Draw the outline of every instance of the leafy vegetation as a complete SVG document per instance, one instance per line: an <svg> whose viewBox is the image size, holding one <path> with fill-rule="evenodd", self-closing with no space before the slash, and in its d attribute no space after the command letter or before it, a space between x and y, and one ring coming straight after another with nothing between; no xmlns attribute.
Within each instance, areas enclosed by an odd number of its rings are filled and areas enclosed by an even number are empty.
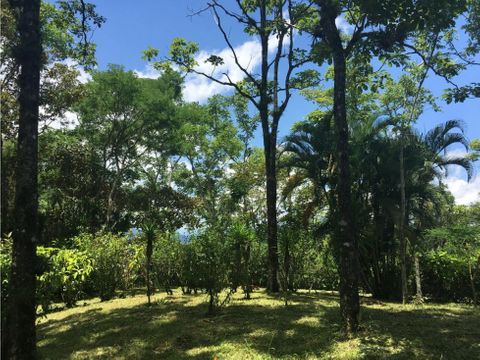
<svg viewBox="0 0 480 360"><path fill-rule="evenodd" d="M480 140L468 138L464 121L441 118L442 101L459 103L479 96L477 80L456 84L460 74L479 65L480 19L477 0L434 1L241 0L228 5L212 0L199 13L210 11L232 57L200 51L201 45L183 38L174 39L167 55L152 47L144 51L144 58L159 74L152 80L120 65L95 68L95 45L89 41L91 32L106 20L84 0L2 1L1 72L2 130L1 215L2 357L19 359L50 358L240 358L474 358L479 356L478 335L480 276L480 202L458 205L444 182L453 171L469 181L474 177L480 155ZM186 101L183 89L193 74L230 90L199 103ZM298 120L286 136L279 139L280 127L293 98L302 96L316 108ZM244 64L226 27L227 22L258 45L258 64ZM421 132L416 124L428 109L438 113L438 122ZM441 98L426 86L428 77L442 78L448 85ZM232 78L224 66L228 60L242 76ZM79 65L91 76L85 83L79 80ZM452 341L438 344L438 338L447 336Z"/></svg>

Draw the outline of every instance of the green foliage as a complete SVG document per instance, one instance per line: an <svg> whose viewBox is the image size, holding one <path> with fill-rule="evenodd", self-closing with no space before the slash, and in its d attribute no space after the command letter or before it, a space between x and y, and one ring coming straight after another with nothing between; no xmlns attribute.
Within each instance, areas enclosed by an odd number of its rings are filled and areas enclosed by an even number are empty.
<svg viewBox="0 0 480 360"><path fill-rule="evenodd" d="M93 263L93 269L91 277L94 290L102 300L108 300L114 297L117 290L125 291L131 289L138 277L140 272L141 260L143 253L143 247L135 243L134 239L130 238L126 235L117 235L109 233L101 232L94 235L90 234L82 234L74 238L73 240L77 247L88 254Z"/></svg>
<svg viewBox="0 0 480 360"><path fill-rule="evenodd" d="M60 300L68 307L74 306L77 301L85 296L85 291L88 285L93 268L93 260L86 252L75 249L65 249L38 247L37 252L38 260L41 268L37 278L37 303L42 306L43 313L48 313L51 303Z"/></svg>
<svg viewBox="0 0 480 360"><path fill-rule="evenodd" d="M97 28L100 28L105 21L105 18L96 12L96 5L86 2L78 0L60 0L55 4L42 2L41 14L42 20L42 40L47 46L49 56L54 60L60 60L68 58L75 59L89 68L96 65L95 58L95 45L87 40L88 34Z"/></svg>
<svg viewBox="0 0 480 360"><path fill-rule="evenodd" d="M465 258L451 253L442 249L437 249L429 252L422 257L422 273L423 287L422 289L427 296L445 301L452 301L471 302L473 298L470 286L468 270L468 263ZM480 288L480 282L478 278L475 283L476 288Z"/></svg>
<svg viewBox="0 0 480 360"><path fill-rule="evenodd" d="M119 65L110 65L109 69L103 72L97 71L93 73L93 80L85 86L85 96L77 107L80 120L79 132L102 160L101 165L105 174L104 178L108 189L103 198L105 204L102 222L111 228L125 231L135 221L132 212L126 211L127 206L143 211L151 207L149 201L143 201L144 209L139 209L135 203L137 192L132 190L141 178L145 178L150 196L157 199L161 195L161 191L167 184L156 181L159 173L165 170L167 155L178 152L178 132L173 130L179 128L183 120L177 113L177 103L180 96L181 80L174 71L166 73L157 79L139 79L133 71L126 71ZM170 190L171 198L175 198L175 192ZM130 194L134 195L132 200Z"/></svg>
<svg viewBox="0 0 480 360"><path fill-rule="evenodd" d="M469 298L478 303L477 293L480 283L480 204L476 203L468 207L458 206L454 208L447 221L443 226L433 228L427 231L426 239L432 249L426 253L427 273L430 277L426 283L437 296L459 300Z"/></svg>
<svg viewBox="0 0 480 360"><path fill-rule="evenodd" d="M281 266L285 267L285 252L286 246L288 243L289 262L288 285L290 290L295 291L299 289L312 289L316 290L323 289L337 289L339 280L337 269L337 265L333 256L329 236L322 239L316 239L312 234L305 230L290 226L281 228L279 237Z"/></svg>
<svg viewBox="0 0 480 360"><path fill-rule="evenodd" d="M68 245L70 238L82 231L96 232L101 228L108 189L108 172L102 168L100 156L95 152L91 145L85 142L76 131L58 130L49 130L41 134L39 141L40 152L39 157L39 210L41 215L40 228L45 244L60 246Z"/></svg>
<svg viewBox="0 0 480 360"><path fill-rule="evenodd" d="M228 276L231 289L236 291L237 287L242 287L246 298L249 299L252 291L254 269L258 269L261 265L259 261L261 254L259 250L257 237L254 231L244 223L240 221L234 221L228 228L226 236L226 241L228 249L228 256L225 260L228 266Z"/></svg>
<svg viewBox="0 0 480 360"><path fill-rule="evenodd" d="M11 269L12 263L12 243L11 232L2 237L0 244L0 269L1 291L1 320L2 324L4 323L6 314L5 310L7 302L9 287L9 280Z"/></svg>
<svg viewBox="0 0 480 360"><path fill-rule="evenodd" d="M179 284L180 275L182 271L182 251L187 251L184 244L180 244L180 240L177 236L167 233L158 233L154 241L154 248L152 262L155 281L155 286L158 288L162 288L168 292ZM195 274L191 274L191 278L195 276Z"/></svg>
<svg viewBox="0 0 480 360"><path fill-rule="evenodd" d="M42 307L43 314L49 312L53 303L63 302L68 307L74 306L77 301L87 296L87 292L91 275L93 268L93 262L90 256L86 252L75 249L64 249L39 246L37 249L37 263L36 267L37 279L37 304ZM8 278L10 273L11 263L11 257L12 239L8 234L2 240L0 258L2 289L2 317L6 298L8 295Z"/></svg>
<svg viewBox="0 0 480 360"><path fill-rule="evenodd" d="M209 313L213 314L220 303L219 295L222 290L228 287L229 283L228 270L229 262L225 260L230 258L229 249L227 245L225 233L222 229L210 227L191 237L192 246L195 252L195 265L194 267L199 287L205 289L209 296Z"/></svg>

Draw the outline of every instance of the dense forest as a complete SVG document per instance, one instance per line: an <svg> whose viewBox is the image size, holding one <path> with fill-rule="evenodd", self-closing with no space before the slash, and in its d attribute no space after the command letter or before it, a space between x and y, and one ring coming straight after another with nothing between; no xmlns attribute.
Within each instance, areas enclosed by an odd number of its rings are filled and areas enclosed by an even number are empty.
<svg viewBox="0 0 480 360"><path fill-rule="evenodd" d="M378 0L273 0L199 1L191 17L209 14L228 51L206 54L197 43L184 38L174 38L169 49L145 48L142 59L159 75L148 79L118 63L99 69L91 34L108 21L108 14L99 14L95 5L81 0L2 0L1 107L2 126L1 185L1 284L2 356L6 359L31 359L40 356L36 344L47 335L41 321L62 311L72 311L96 299L102 304L141 296L143 314L175 301L199 299L200 317L221 321L238 302L247 307L261 295L280 304L275 315L287 320L297 305L300 311L317 311L319 304L305 307L307 296L331 296L335 301L331 324L338 324L338 332L352 340L370 333L368 304L394 304L402 309L427 309L434 304L457 303L477 321L480 290L480 201L477 193L467 205L458 204L445 182L452 172L474 180L480 151L480 139L469 138L465 123L476 119L478 112L469 119L445 119L440 111L445 104L477 102L480 95L480 2L476 0ZM227 89L199 103L185 100L184 87L192 74ZM258 45L258 65L254 68L240 57L230 33L243 32ZM285 137L280 135L281 126L294 99L303 98L315 105L315 111L303 113ZM247 358L333 358L311 349L312 357L300 349ZM112 358L183 358L189 355L178 352L105 355ZM43 358L102 358L101 353L72 356L58 348L40 351ZM437 110L436 125L423 131L417 124L425 111ZM244 350L229 351L202 355L206 358L242 358ZM443 79L442 95L425 85L429 78ZM458 358L474 358L480 354L477 343ZM442 358L427 351L404 358ZM236 77L224 70L225 61L236 67ZM468 83L456 81L465 72L473 74ZM387 358L380 351L371 358ZM181 348L190 337L173 346ZM445 358L457 358L446 351ZM363 358L356 354L342 358Z"/></svg>

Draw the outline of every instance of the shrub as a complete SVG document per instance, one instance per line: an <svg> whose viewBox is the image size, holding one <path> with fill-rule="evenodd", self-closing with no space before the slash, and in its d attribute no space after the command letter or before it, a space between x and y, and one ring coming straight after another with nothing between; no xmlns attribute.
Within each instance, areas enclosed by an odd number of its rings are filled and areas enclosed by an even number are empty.
<svg viewBox="0 0 480 360"><path fill-rule="evenodd" d="M74 306L76 302L83 297L85 288L93 269L93 261L86 252L75 249L65 249L38 247L37 254L41 270L37 277L37 303L41 305L44 312L48 312L51 303L60 299L68 307Z"/></svg>
<svg viewBox="0 0 480 360"><path fill-rule="evenodd" d="M428 252L424 257L422 263L422 286L425 293L430 297L440 300L473 301L471 286L469 279L468 263L465 258L439 249ZM480 278L477 278L475 284L476 289L480 288Z"/></svg>
<svg viewBox="0 0 480 360"><path fill-rule="evenodd" d="M11 232L2 238L0 250L0 265L1 287L1 321L3 325L5 318L6 301L8 296L9 278L11 268L12 242Z"/></svg>
<svg viewBox="0 0 480 360"><path fill-rule="evenodd" d="M172 236L168 234L158 234L154 243L153 259L152 259L155 284L157 288L163 287L167 293L172 294L171 289L177 284L178 284L181 271L181 258L182 246L179 240L178 236Z"/></svg>
<svg viewBox="0 0 480 360"><path fill-rule="evenodd" d="M82 234L73 239L79 249L86 252L93 261L92 284L95 291L102 301L108 300L114 297L117 290L121 290L125 291L131 288L139 274L142 252L140 245L134 244L134 238L130 239L124 235L114 234L106 232L94 234Z"/></svg>
<svg viewBox="0 0 480 360"><path fill-rule="evenodd" d="M209 302L208 313L212 315L219 304L219 293L224 289L229 286L229 278L228 274L229 266L229 247L224 233L219 229L211 228L207 228L197 235L191 237L192 250L195 251L195 264L194 268L196 273L198 283L201 288L205 289L209 297Z"/></svg>

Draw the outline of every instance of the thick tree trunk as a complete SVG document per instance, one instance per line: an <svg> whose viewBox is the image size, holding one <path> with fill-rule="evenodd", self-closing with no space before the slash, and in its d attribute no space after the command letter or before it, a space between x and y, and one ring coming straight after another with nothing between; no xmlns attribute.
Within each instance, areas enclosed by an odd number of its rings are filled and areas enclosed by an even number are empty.
<svg viewBox="0 0 480 360"><path fill-rule="evenodd" d="M260 99L259 107L260 119L262 126L266 170L266 192L267 214L267 232L268 252L269 272L267 288L271 292L279 292L278 273L277 219L277 209L276 211L277 197L276 164L276 144L277 130L274 125L270 132L269 115L268 73L269 64L268 57L268 41L269 33L264 29L267 29L267 7L265 1L261 1L260 12L261 23L260 28L265 30L260 33L262 51L261 70Z"/></svg>
<svg viewBox="0 0 480 360"><path fill-rule="evenodd" d="M421 276L420 263L418 255L419 254L415 254L414 259L415 274L416 292L416 301L418 302L422 302L423 300L423 296L421 284Z"/></svg>
<svg viewBox="0 0 480 360"><path fill-rule="evenodd" d="M406 210L405 180L404 165L404 144L403 131L402 129L401 140L399 161L400 159L400 190L401 194L400 215L399 227L400 249L401 280L402 302L404 304L406 304L408 295L407 283L406 260L406 243L405 234Z"/></svg>
<svg viewBox="0 0 480 360"><path fill-rule="evenodd" d="M336 145L338 168L337 203L338 201L336 232L336 241L340 248L340 300L341 312L346 325L346 329L348 333L355 333L358 329L358 319L360 307L359 303L358 286L358 261L357 256L358 250L353 227L354 225L351 204L351 186L349 166L348 128L345 97L346 93L346 60L343 51L336 50L333 58L334 66L334 110L336 137Z"/></svg>
<svg viewBox="0 0 480 360"><path fill-rule="evenodd" d="M37 184L38 164L38 130L39 108L39 91L41 62L40 5L40 0L24 0L12 5L21 7L18 19L18 28L20 39L15 55L21 70L19 77L19 104L20 114L18 131L15 206L15 222L13 236L12 268L10 278L6 323L2 330L6 336L2 349L2 357L6 359L32 359L36 357L35 305L36 273L35 275L36 246L38 242L38 188Z"/></svg>
<svg viewBox="0 0 480 360"><path fill-rule="evenodd" d="M334 68L334 111L336 144L337 180L336 195L337 205L334 210L336 223L335 228L334 239L339 251L340 260L339 269L340 284L339 288L341 313L344 321L347 333L352 334L358 330L358 320L360 308L358 290L359 267L358 262L358 251L354 228L351 198L351 185L349 165L349 149L348 138L349 138L346 107L346 58L348 54L343 46L340 32L335 23L338 13L334 2L321 1L319 5L320 24L318 36L324 39L329 46L332 55Z"/></svg>

